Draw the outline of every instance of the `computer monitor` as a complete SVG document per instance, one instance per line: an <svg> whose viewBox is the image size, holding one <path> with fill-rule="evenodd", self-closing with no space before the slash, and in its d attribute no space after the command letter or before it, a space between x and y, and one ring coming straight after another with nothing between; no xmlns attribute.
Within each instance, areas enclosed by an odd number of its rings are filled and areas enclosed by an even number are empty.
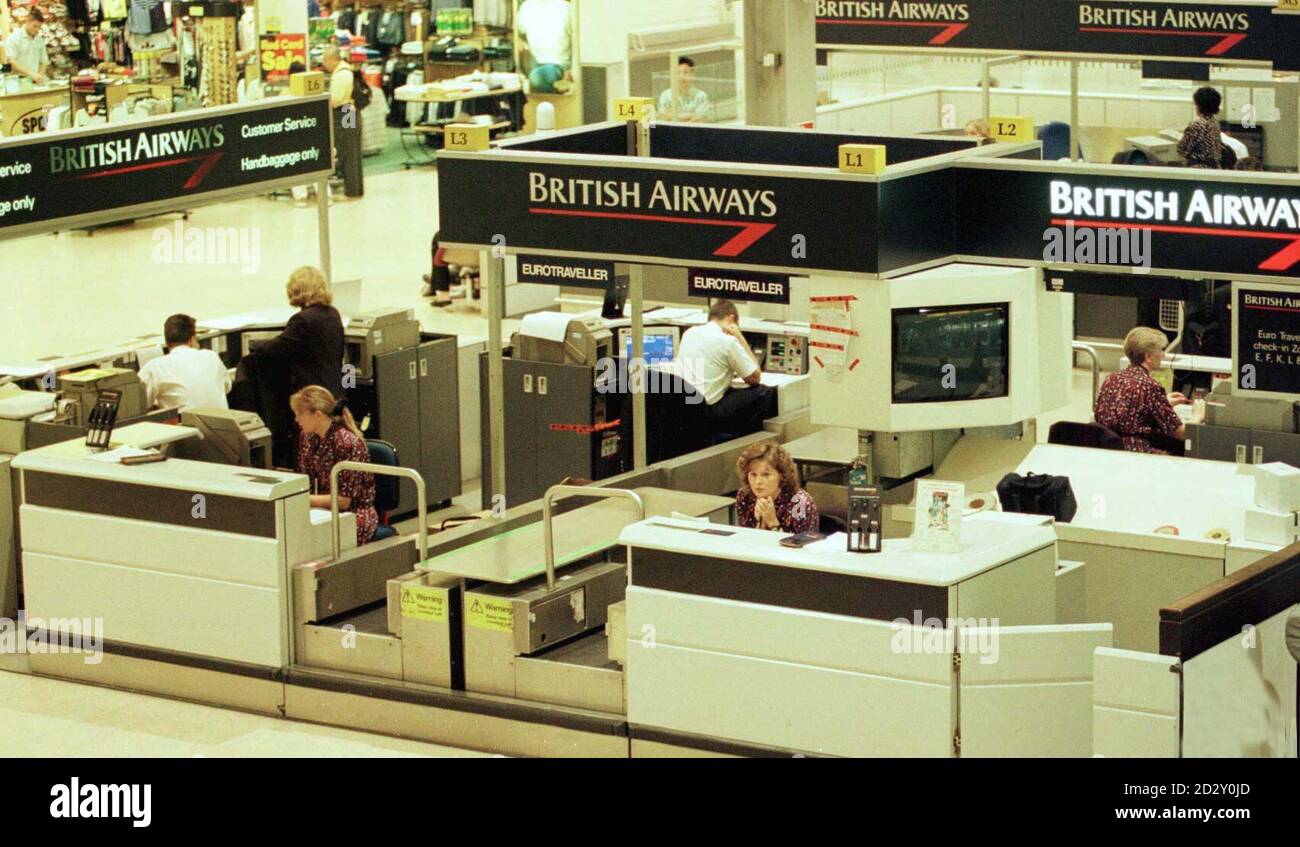
<svg viewBox="0 0 1300 847"><path fill-rule="evenodd" d="M896 404L974 400L1009 396L1009 303L986 304L900 309L892 309L892 402Z"/></svg>
<svg viewBox="0 0 1300 847"><path fill-rule="evenodd" d="M645 329L643 337L643 360L649 365L673 361L680 341L680 329L676 327L657 327L652 329ZM632 335L628 328L619 329L619 344L625 358L632 359Z"/></svg>

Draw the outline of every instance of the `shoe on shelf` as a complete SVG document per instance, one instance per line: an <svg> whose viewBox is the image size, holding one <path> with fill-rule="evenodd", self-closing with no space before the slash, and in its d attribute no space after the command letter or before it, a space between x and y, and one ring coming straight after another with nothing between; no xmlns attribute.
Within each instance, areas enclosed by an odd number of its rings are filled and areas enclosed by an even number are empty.
<svg viewBox="0 0 1300 847"><path fill-rule="evenodd" d="M466 289L464 285L450 285L449 295L451 299L463 299L466 294Z"/></svg>
<svg viewBox="0 0 1300 847"><path fill-rule="evenodd" d="M453 301L450 297L445 298L435 297L431 302L434 307L445 308L452 305Z"/></svg>
<svg viewBox="0 0 1300 847"><path fill-rule="evenodd" d="M426 283L426 284L422 286L420 292L420 296L425 297L433 296L434 292L433 288L431 284Z"/></svg>

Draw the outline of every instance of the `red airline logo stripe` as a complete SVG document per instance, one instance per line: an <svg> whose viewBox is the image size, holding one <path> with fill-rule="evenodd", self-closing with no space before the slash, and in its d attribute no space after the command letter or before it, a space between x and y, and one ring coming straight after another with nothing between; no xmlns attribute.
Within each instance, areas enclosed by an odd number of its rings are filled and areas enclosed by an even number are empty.
<svg viewBox="0 0 1300 847"><path fill-rule="evenodd" d="M599 212L575 210L531 208L529 213L566 216L673 223L681 223L699 225L739 227L740 231L736 235L714 251L713 255L727 257L738 256L775 228L775 223L754 223L739 221L723 221L630 213Z"/></svg>
<svg viewBox="0 0 1300 847"><path fill-rule="evenodd" d="M1262 270L1281 271L1287 270L1300 261L1300 235L1294 235L1246 230L1234 230L1197 227L1125 222L1095 221L1054 218L1049 221L1055 225L1064 225L1101 228L1147 229L1155 232L1253 238L1291 241L1292 242L1257 267Z"/></svg>
<svg viewBox="0 0 1300 847"><path fill-rule="evenodd" d="M1218 42L1206 51L1205 55L1217 56L1222 55L1246 38L1247 34L1233 34L1209 31L1183 31L1131 28L1093 27L1079 27L1079 32L1106 32L1130 34L1160 35L1173 36L1198 36L1220 38Z"/></svg>
<svg viewBox="0 0 1300 847"><path fill-rule="evenodd" d="M166 160L135 165L88 174L71 178L75 180L80 180L97 178L158 168L178 165L197 160L204 157L189 157L185 158Z"/></svg>
<svg viewBox="0 0 1300 847"><path fill-rule="evenodd" d="M147 170L180 165L190 162L202 160L202 163L183 185L184 189L192 189L198 186L213 168L221 157L223 153L215 153L204 156L197 156L151 162L96 172L69 178L74 181L106 177Z"/></svg>
<svg viewBox="0 0 1300 847"><path fill-rule="evenodd" d="M939 45L946 44L968 27L969 23L947 23L900 21L880 21L833 19L817 19L816 23L823 24L871 26L939 27L942 31L927 42L932 45Z"/></svg>
<svg viewBox="0 0 1300 847"><path fill-rule="evenodd" d="M192 189L198 186L217 163L223 154L219 152L207 155L203 162L190 178L184 184L184 189Z"/></svg>

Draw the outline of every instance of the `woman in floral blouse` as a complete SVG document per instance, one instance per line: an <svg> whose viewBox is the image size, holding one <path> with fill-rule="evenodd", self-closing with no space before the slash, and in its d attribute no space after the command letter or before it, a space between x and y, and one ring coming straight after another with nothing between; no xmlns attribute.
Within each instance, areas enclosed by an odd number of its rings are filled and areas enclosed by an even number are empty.
<svg viewBox="0 0 1300 847"><path fill-rule="evenodd" d="M1221 169L1223 165L1224 149L1221 136L1221 129L1216 117L1220 109L1221 96L1217 90L1207 86L1199 89L1193 94L1198 117L1188 125L1177 147L1178 152L1189 168Z"/></svg>
<svg viewBox="0 0 1300 847"><path fill-rule="evenodd" d="M1102 385L1095 402L1094 417L1097 423L1113 431L1121 437L1127 450L1148 453L1164 453L1168 452L1153 445L1153 436L1181 440L1185 438L1185 426L1172 407L1189 402L1181 393L1167 394L1149 373L1161 367L1168 339L1163 332L1149 327L1137 327L1129 332L1124 343L1125 354L1130 363L1129 367L1111 374Z"/></svg>
<svg viewBox="0 0 1300 847"><path fill-rule="evenodd" d="M330 508L330 475L335 464L345 461L370 462L369 453L363 436L343 400L336 400L330 391L320 386L306 386L291 396L290 405L301 432L297 457L297 470L311 478L310 506L314 508ZM363 545L371 540L378 525L378 517L375 507L375 482L373 474L354 471L342 471L339 476L338 502L341 511L353 511L357 520L357 545Z"/></svg>
<svg viewBox="0 0 1300 847"><path fill-rule="evenodd" d="M779 444L767 443L747 448L738 459L739 488L736 501L737 524L742 527L775 530L791 534L817 530L819 525L819 511L811 496L800 487L794 463L787 452Z"/></svg>

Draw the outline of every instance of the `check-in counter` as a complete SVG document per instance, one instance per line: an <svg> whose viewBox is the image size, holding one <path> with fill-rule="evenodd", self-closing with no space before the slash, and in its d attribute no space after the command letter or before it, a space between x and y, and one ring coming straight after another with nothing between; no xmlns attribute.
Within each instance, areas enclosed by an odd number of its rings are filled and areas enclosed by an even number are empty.
<svg viewBox="0 0 1300 847"><path fill-rule="evenodd" d="M12 464L20 475L22 568L27 619L100 620L105 643L276 670L292 662L289 575L292 567L311 558L315 528L309 516L308 480L305 476L175 459L133 467L98 459L77 443L24 452Z"/></svg>
<svg viewBox="0 0 1300 847"><path fill-rule="evenodd" d="M649 519L625 528L619 540L629 547L631 578L626 594L626 679L632 752L695 749L746 753L758 750L844 755L1086 755L1090 748L1092 650L1111 644L1109 625L1051 626L1055 618L1055 537L1049 522L1035 516L983 513L963 522L960 554L914 552L910 539L886 540L882 554L848 554L842 534L797 550L780 546L781 533L698 525L669 519Z"/></svg>

